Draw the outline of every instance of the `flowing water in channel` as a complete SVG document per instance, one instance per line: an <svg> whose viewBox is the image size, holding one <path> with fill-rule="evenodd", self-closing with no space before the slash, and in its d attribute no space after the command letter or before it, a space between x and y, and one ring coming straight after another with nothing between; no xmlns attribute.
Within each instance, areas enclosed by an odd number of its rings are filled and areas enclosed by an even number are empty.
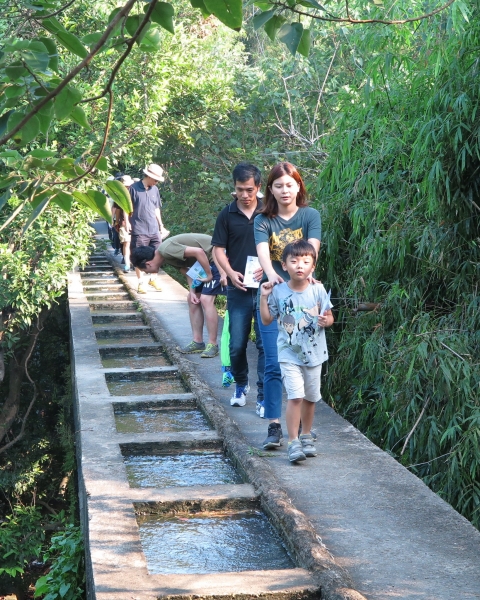
<svg viewBox="0 0 480 600"><path fill-rule="evenodd" d="M137 442L121 446L129 485L133 488L160 488L243 484L243 480L233 463L216 442L208 441L208 435L200 434L194 443L191 432L212 432L212 426L194 401L174 396L189 391L175 371L164 370L143 373L133 370L172 366L160 344L149 344L156 341L148 330L131 330L136 326L142 325L141 314L109 267L97 256L92 258L90 275L87 269L82 275L82 282L92 312L94 328L104 369L119 369L119 372L105 373L108 389L113 396L133 396L171 394L173 399L150 399L148 404L130 397L113 406L117 432L121 434L175 434L150 443ZM292 569L296 568L277 533L263 512L254 509L259 504L248 500L229 511L220 509L189 514L181 505L168 514L137 516L141 543L150 574L201 574L258 570ZM138 313L114 319L109 318L109 313ZM130 348L120 347L130 344Z"/></svg>
<svg viewBox="0 0 480 600"><path fill-rule="evenodd" d="M117 328L121 327L123 331L123 329L127 329L133 327L143 326L143 322L140 320L131 319L133 320L128 320L122 321L120 325L119 322L111 323L98 323L94 322L93 325L94 330L104 330L108 328L108 327ZM112 338L115 339L112 335Z"/></svg>
<svg viewBox="0 0 480 600"><path fill-rule="evenodd" d="M212 429L202 412L197 409L181 409L177 407L165 408L157 408L154 407L146 409L128 410L115 408L115 420L118 433L145 433L168 432L191 431L207 431Z"/></svg>
<svg viewBox="0 0 480 600"><path fill-rule="evenodd" d="M290 569L294 566L279 537L263 513L252 510L225 515L221 514L197 515L185 514L167 517L155 515L137 517L142 545L150 574L204 574L222 572L237 572L251 570Z"/></svg>
<svg viewBox="0 0 480 600"><path fill-rule="evenodd" d="M205 450L166 455L132 455L124 457L128 480L131 487L157 487L162 488L166 487L242 483L242 480L229 459L220 451Z"/></svg>
<svg viewBox="0 0 480 600"><path fill-rule="evenodd" d="M126 368L139 369L151 367L166 366L170 366L171 362L162 354L158 354L156 355L134 356L114 356L102 357L101 359L103 367L108 369L113 368Z"/></svg>
<svg viewBox="0 0 480 600"><path fill-rule="evenodd" d="M107 385L111 395L120 396L162 394L186 393L187 391L182 383L180 379L168 378L164 377L139 380L138 379L124 377L123 379L107 380Z"/></svg>
<svg viewBox="0 0 480 600"><path fill-rule="evenodd" d="M111 345L134 344L151 343L155 341L153 337L149 334L145 334L137 336L130 336L127 331L124 336L97 337L97 344L101 346L104 345Z"/></svg>

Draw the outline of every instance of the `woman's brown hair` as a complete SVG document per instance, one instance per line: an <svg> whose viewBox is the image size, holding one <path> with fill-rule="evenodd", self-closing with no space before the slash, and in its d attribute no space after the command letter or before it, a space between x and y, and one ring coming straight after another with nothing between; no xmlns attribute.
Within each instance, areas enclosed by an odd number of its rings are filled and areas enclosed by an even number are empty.
<svg viewBox="0 0 480 600"><path fill-rule="evenodd" d="M260 212L270 219L278 214L278 204L271 190L271 186L275 180L285 175L292 177L296 181L299 186L299 190L296 199L296 203L297 207L304 207L308 205L306 189L302 179L295 166L288 162L281 162L274 166L269 173L266 188L264 207Z"/></svg>

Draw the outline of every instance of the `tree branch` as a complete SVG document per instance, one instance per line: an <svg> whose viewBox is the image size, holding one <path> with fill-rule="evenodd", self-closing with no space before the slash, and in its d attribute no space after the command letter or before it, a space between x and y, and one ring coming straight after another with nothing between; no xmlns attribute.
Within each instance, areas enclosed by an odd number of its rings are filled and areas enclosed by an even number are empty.
<svg viewBox="0 0 480 600"><path fill-rule="evenodd" d="M41 100L32 109L17 125L0 139L0 147L8 141L35 115L39 112L40 109L59 94L78 73L88 66L97 53L102 49L118 22L130 12L137 0L128 0L127 4L120 10L108 26L100 39L87 56L75 67L71 70L59 85ZM156 0L152 3L156 5Z"/></svg>
<svg viewBox="0 0 480 600"><path fill-rule="evenodd" d="M68 185L79 181L92 171L102 156L107 143L111 120L111 116L113 107L113 94L112 87L116 76L121 66L130 53L135 42L148 22L158 0L152 0L146 13L142 21L132 37L127 41L127 48L115 65L113 69L106 87L104 91L98 98L100 98L107 94L110 96L107 118L102 145L96 158L86 171L76 178L66 181L58 181L52 182L48 185Z"/></svg>
<svg viewBox="0 0 480 600"><path fill-rule="evenodd" d="M103 154L108 138L111 122L111 117L113 106L113 92L109 90L110 97L106 123L104 133L102 144L100 149L95 159L91 165L79 176L73 179L66 181L56 181L48 183L49 186L56 185L68 185L76 182L82 179L92 171L96 166Z"/></svg>
<svg viewBox="0 0 480 600"><path fill-rule="evenodd" d="M148 22L150 16L159 0L152 0L146 13L144 18L135 32L135 34L126 42L127 48L115 65L110 76L107 84L102 93L94 97L82 100L78 103L88 103L103 98L111 89L114 81L119 69L130 53L135 42Z"/></svg>
<svg viewBox="0 0 480 600"><path fill-rule="evenodd" d="M5 375L5 361L3 344L4 330L4 310L0 310L0 383L2 383L4 379Z"/></svg>
<svg viewBox="0 0 480 600"><path fill-rule="evenodd" d="M416 421L413 427L409 433L405 441L402 449L400 454L403 455L403 454L410 439L415 430L422 418L425 412L425 410L430 400L430 397L427 397L419 416Z"/></svg>
<svg viewBox="0 0 480 600"><path fill-rule="evenodd" d="M9 428L16 417L20 400L20 395L21 381L25 372L30 382L34 387L34 393L22 422L20 431L15 438L0 448L0 455L21 439L23 438L26 422L37 396L37 388L34 382L30 377L28 370L28 363L35 347L39 335L43 328L43 324L51 309L43 308L37 319L37 323L34 331L30 334L27 347L19 363L13 357L12 360L9 396L2 409L0 431L0 442L4 438Z"/></svg>
<svg viewBox="0 0 480 600"><path fill-rule="evenodd" d="M392 20L380 19L354 19L349 16L349 9L348 0L346 0L346 5L347 17L341 17L333 16L325 17L297 9L279 1L270 4L297 14L318 20L329 22L359 24L373 24L400 25L426 19L431 17L441 12L453 4L456 0L450 0L438 8L429 13L405 19Z"/></svg>
<svg viewBox="0 0 480 600"><path fill-rule="evenodd" d="M41 15L40 17L41 19L48 18L55 16L59 14L65 10L73 4L76 0L72 0L58 10L54 12L50 13L46 15Z"/></svg>

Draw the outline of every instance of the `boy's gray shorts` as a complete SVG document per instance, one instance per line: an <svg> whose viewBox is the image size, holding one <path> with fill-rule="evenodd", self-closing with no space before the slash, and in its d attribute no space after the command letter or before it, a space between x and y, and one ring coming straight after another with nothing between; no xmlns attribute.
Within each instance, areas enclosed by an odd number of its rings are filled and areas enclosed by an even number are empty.
<svg viewBox="0 0 480 600"><path fill-rule="evenodd" d="M290 363L280 362L280 366L283 384L286 389L288 400L302 398L314 403L321 399L321 394L320 390L322 365L311 367Z"/></svg>

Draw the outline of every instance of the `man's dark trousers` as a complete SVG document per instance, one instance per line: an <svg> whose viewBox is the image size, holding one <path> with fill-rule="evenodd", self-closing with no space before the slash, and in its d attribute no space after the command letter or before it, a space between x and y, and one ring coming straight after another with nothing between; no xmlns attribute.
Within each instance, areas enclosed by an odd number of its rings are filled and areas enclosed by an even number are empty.
<svg viewBox="0 0 480 600"><path fill-rule="evenodd" d="M264 356L262 341L257 322L257 289L248 288L246 292L238 289L233 286L227 286L227 306L229 313L230 352L231 370L237 385L243 386L247 385L248 379L247 345L253 317L254 321L254 329L256 337L256 346L258 350L257 377L257 402L263 402Z"/></svg>

